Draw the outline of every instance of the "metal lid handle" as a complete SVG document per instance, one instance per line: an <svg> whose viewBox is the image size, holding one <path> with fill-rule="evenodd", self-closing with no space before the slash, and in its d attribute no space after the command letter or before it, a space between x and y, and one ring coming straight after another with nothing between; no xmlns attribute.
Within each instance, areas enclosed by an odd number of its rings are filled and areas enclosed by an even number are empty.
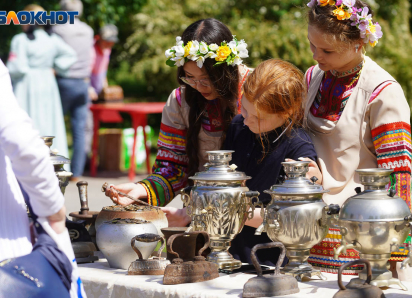
<svg viewBox="0 0 412 298"><path fill-rule="evenodd" d="M285 246L280 242L269 242L271 243L259 244L255 245L252 249L251 254L251 259L254 266L257 272L257 276L262 276L262 270L257 260L256 253L257 250L263 249L274 248L278 247L282 250L277 261L275 271L275 275L279 275L280 273L280 267L282 264L285 257L286 251Z"/></svg>
<svg viewBox="0 0 412 298"><path fill-rule="evenodd" d="M367 278L364 284L370 284L371 279L372 277L372 273L371 266L369 261L365 259L360 259L345 264L340 267L338 271L338 284L340 289L342 290L346 290L346 287L343 285L342 280L342 273L345 268L352 265L362 264L366 264L367 270Z"/></svg>
<svg viewBox="0 0 412 298"><path fill-rule="evenodd" d="M157 257L159 258L161 257L161 253L166 245L164 237L156 234L150 233L145 233L147 234L143 234L137 235L131 239L131 246L138 256L139 259L143 259L143 257L140 251L136 246L135 248L135 241L144 242L148 243L149 242L156 242L161 241L161 247L159 248Z"/></svg>
<svg viewBox="0 0 412 298"><path fill-rule="evenodd" d="M198 251L198 256L202 256L203 251L207 249L208 248L210 243L210 239L209 234L203 231L195 231L191 232L187 232L179 234L175 234L170 237L167 242L167 251L171 254L175 255L178 258L180 258L178 253L174 251L173 250L172 248L174 240L178 237L186 237L190 235L201 234L203 235L205 239L205 243L203 247Z"/></svg>

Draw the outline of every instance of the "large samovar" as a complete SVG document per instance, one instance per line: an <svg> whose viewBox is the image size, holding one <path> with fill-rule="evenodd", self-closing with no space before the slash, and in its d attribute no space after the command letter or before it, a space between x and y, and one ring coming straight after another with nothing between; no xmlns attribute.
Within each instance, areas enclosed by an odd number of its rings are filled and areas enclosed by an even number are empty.
<svg viewBox="0 0 412 298"><path fill-rule="evenodd" d="M228 252L231 242L235 237L242 230L246 220L253 218L253 213L254 209L252 199L258 196L260 192L254 191L250 191L246 186L246 180L251 178L244 173L236 171L236 165L229 165L234 151L219 150L217 151L207 151L209 161L204 172L199 172L188 178L194 180L194 186L186 189L182 190L182 199L187 210L187 214L193 219L187 231L206 231L210 236L210 244L211 252L206 259L212 262L218 264L219 268L230 271L241 267L241 262L237 260ZM190 189L190 197L188 194Z"/></svg>
<svg viewBox="0 0 412 298"><path fill-rule="evenodd" d="M339 211L339 205L332 205L328 206L323 202L322 197L323 193L327 192L323 187L315 183L318 179L312 176L311 181L305 177L308 171L309 162L301 161L294 162L282 162L287 178L282 184L274 185L269 189L264 192L271 194L272 199L266 207L261 209L261 213L263 220L262 225L257 228L255 234L259 236L262 232L266 232L269 238L273 241L278 241L283 243L286 248L286 254L289 260L288 264L280 271L285 274L294 276L299 282L304 277L308 277L317 276L322 279L326 279L319 270L313 268L307 261L310 253L310 249L325 238L328 232L329 227Z"/></svg>
<svg viewBox="0 0 412 298"><path fill-rule="evenodd" d="M54 136L44 136L40 138L42 138L47 146L50 148L50 158L52 163L54 167L54 170L59 181L59 185L60 189L64 196L65 190L65 189L69 183L70 178L73 176L73 173L69 172L64 169L64 165L66 164L70 164L71 163L70 159L67 158L63 156L57 154L55 150L51 149L51 147L53 143Z"/></svg>
<svg viewBox="0 0 412 298"><path fill-rule="evenodd" d="M401 198L397 196L394 189L386 190L386 186L390 181L390 175L393 171L389 169L363 169L355 171L359 174L361 184L365 186L362 193L360 187L356 189L357 195L349 198L342 206L340 212L338 225L340 226L342 237L341 245L338 249L334 249L335 259L349 248L353 248L359 251L361 259L366 259L371 263L372 271L372 280L371 284L380 287L388 286L395 284L406 290L406 288L398 279L392 278L392 274L388 269L388 261L393 251L398 251L399 247L407 238L412 220L411 212L405 201ZM359 279L352 282L364 282L368 276L365 268L359 274Z"/></svg>

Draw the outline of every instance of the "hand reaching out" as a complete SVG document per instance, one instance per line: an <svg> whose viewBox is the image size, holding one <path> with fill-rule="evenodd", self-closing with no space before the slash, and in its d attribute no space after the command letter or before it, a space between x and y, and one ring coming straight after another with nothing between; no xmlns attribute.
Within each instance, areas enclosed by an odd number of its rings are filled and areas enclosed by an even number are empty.
<svg viewBox="0 0 412 298"><path fill-rule="evenodd" d="M309 161L309 170L306 174L306 178L310 179L311 178L314 176L319 179L316 182L317 184L322 185L323 177L323 176L317 163L309 158L305 157L301 157L297 159L301 161ZM285 161L290 162L295 160L286 158Z"/></svg>
<svg viewBox="0 0 412 298"><path fill-rule="evenodd" d="M125 184L121 184L114 186L112 185L106 189L105 193L113 202L113 203L124 206L127 206L136 202L133 200L128 198L121 195L116 191L119 191L125 193L132 197L139 199L142 199L147 198L147 194L143 186L139 184L131 183L123 183Z"/></svg>
<svg viewBox="0 0 412 298"><path fill-rule="evenodd" d="M161 209L165 214L168 220L168 227L184 227L189 223L191 222L191 218L187 215L186 210L186 208L180 209L179 209L172 207L161 207Z"/></svg>

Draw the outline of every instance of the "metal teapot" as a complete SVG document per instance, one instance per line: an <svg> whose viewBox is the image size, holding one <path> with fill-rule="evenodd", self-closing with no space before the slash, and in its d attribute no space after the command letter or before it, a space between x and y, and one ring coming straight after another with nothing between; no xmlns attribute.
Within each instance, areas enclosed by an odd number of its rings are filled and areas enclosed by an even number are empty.
<svg viewBox="0 0 412 298"><path fill-rule="evenodd" d="M236 165L229 165L234 151L223 150L207 151L209 162L206 166L206 171L200 172L189 178L194 181L194 186L182 190L181 192L184 205L187 209L187 213L192 219L191 225L187 231L206 231L210 236L211 242L210 244L211 252L206 259L219 265L219 269L230 271L241 267L241 262L235 259L228 251L232 241L242 230L247 219L253 218L254 207L252 201L253 197L257 199L259 192L255 191L250 191L246 186L246 181L251 178L242 172L236 171Z"/></svg>
<svg viewBox="0 0 412 298"><path fill-rule="evenodd" d="M298 284L296 279L289 275L280 275L280 267L284 260L286 248L281 242L272 242L270 243L256 245L252 248L251 257L252 262L257 272L258 276L250 279L245 283L243 290L243 297L268 297L286 295L297 293L299 292ZM256 257L256 251L260 249L277 248L278 246L281 250L276 266L274 274L272 275L263 276L261 268Z"/></svg>
<svg viewBox="0 0 412 298"><path fill-rule="evenodd" d="M165 270L166 266L170 264L170 261L165 259L160 256L165 246L165 241L164 237L156 234L147 233L133 237L131 241L131 246L138 256L137 260L131 263L128 269L128 275L163 275ZM140 251L135 245L135 241L146 242L156 242L161 241L161 246L158 251L157 257L153 257L152 259L143 259L142 253Z"/></svg>
<svg viewBox="0 0 412 298"><path fill-rule="evenodd" d="M338 271L338 283L340 290L332 298L384 298L386 297L381 289L377 287L370 284L372 276L372 272L370 262L365 259L360 259L345 264L340 267ZM367 280L365 281L357 279L352 279L350 283L345 287L342 282L342 273L344 269L350 266L356 265L358 264L365 264L367 272Z"/></svg>
<svg viewBox="0 0 412 298"><path fill-rule="evenodd" d="M202 256L203 251L209 247L210 239L208 233L201 231L193 232L172 235L168 240L167 247L168 252L177 256L177 258L173 259L172 264L167 266L164 273L163 284L168 285L186 283L192 283L205 281L214 279L219 277L218 267L217 264L206 261L205 257ZM198 251L198 255L194 257L193 261L184 262L172 248L174 239L178 237L183 237L195 234L202 234L205 239L205 245Z"/></svg>

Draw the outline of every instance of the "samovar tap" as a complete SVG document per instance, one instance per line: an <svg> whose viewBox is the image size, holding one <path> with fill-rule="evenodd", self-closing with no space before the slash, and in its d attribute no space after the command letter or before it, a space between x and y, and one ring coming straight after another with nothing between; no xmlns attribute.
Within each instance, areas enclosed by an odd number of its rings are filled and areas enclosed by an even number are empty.
<svg viewBox="0 0 412 298"><path fill-rule="evenodd" d="M348 232L346 228L344 227L340 227L342 237L341 242L341 247L340 245L337 249L335 248L333 249L334 253L334 259L338 259L339 255L342 253L346 253L347 251L347 249L356 249L354 248L360 249L356 247L358 246L357 245L356 241L352 241L354 242L348 244L346 240L345 241L345 236Z"/></svg>
<svg viewBox="0 0 412 298"><path fill-rule="evenodd" d="M255 234L256 235L261 235L262 232L267 232L268 229L272 229L276 231L280 230L279 216L278 212L280 209L280 207L276 205L274 206L269 206L265 209L262 204L263 203L259 202L255 204L255 207L261 205L261 215L263 219L263 221L261 225L256 229Z"/></svg>

